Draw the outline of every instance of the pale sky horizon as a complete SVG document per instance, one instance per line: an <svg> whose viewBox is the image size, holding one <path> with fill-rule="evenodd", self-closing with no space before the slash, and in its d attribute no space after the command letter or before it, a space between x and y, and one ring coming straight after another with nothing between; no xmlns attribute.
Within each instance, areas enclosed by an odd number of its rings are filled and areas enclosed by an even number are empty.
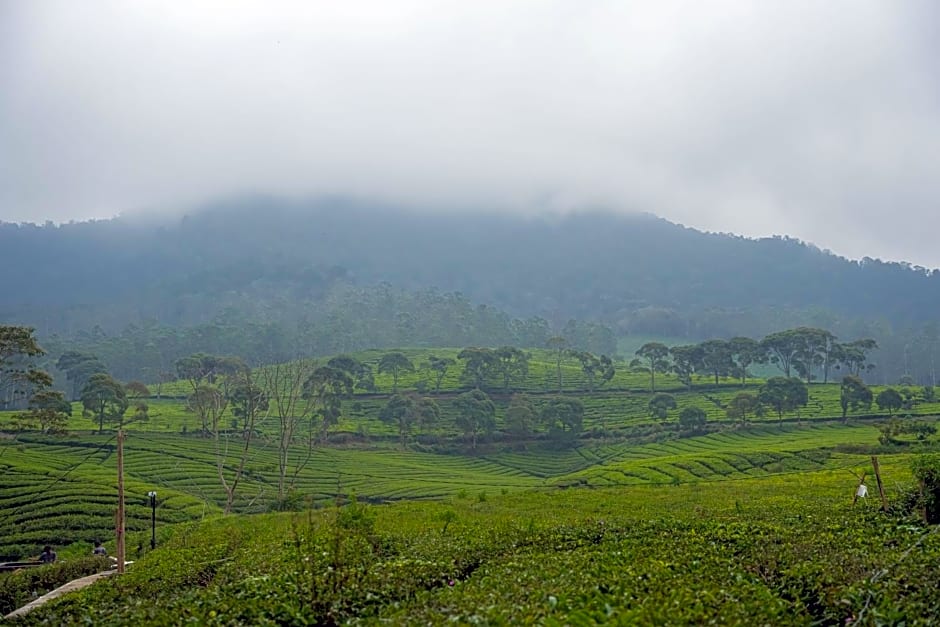
<svg viewBox="0 0 940 627"><path fill-rule="evenodd" d="M142 212L179 212L247 190L291 197L338 195L437 211L492 210L559 213L591 207L648 212L698 229L751 236L790 235L849 258L874 257L940 268L940 175L940 32L940 6L926 0L752 2L723 0L705 3L543 2L220 2L0 0L0 221L64 221Z"/></svg>

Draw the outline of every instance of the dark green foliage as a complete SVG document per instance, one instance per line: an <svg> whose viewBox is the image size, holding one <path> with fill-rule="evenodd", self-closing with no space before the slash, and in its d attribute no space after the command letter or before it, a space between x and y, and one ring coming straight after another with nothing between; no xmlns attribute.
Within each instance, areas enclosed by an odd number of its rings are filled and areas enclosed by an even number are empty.
<svg viewBox="0 0 940 627"><path fill-rule="evenodd" d="M846 375L842 380L840 387L840 404L842 411L842 418L845 420L850 409L854 412L861 408L868 410L871 406L873 398L872 391L861 379L854 375Z"/></svg>
<svg viewBox="0 0 940 627"><path fill-rule="evenodd" d="M506 411L506 426L509 432L514 435L520 437L526 437L533 433L538 417L534 407L528 396L524 394L514 394L511 399L508 407Z"/></svg>
<svg viewBox="0 0 940 627"><path fill-rule="evenodd" d="M98 432L102 433L105 422L123 424L124 415L129 405L123 385L108 374L100 373L91 376L81 392L81 399L85 412L97 418L98 422Z"/></svg>
<svg viewBox="0 0 940 627"><path fill-rule="evenodd" d="M554 397L542 406L540 413L541 422L548 428L549 436L556 441L567 443L573 443L580 434L583 428L584 406L579 399L567 397Z"/></svg>
<svg viewBox="0 0 940 627"><path fill-rule="evenodd" d="M454 359L447 357L439 357L431 354L428 358L428 369L434 373L434 390L436 394L440 391L441 384L448 371L455 363Z"/></svg>
<svg viewBox="0 0 940 627"><path fill-rule="evenodd" d="M673 347L669 349L669 353L672 359L672 363L670 369L682 383L690 389L692 388L692 376L704 368L702 350L699 345L685 345Z"/></svg>
<svg viewBox="0 0 940 627"><path fill-rule="evenodd" d="M31 426L36 425L45 433L64 433L68 419L72 413L72 405L65 400L63 393L57 390L44 389L35 393L29 401L27 410L18 415L21 424Z"/></svg>
<svg viewBox="0 0 940 627"><path fill-rule="evenodd" d="M665 372L669 369L669 361L670 351L668 347L658 342L649 342L640 347L636 352L637 359L631 364L634 368L641 369L650 374L650 391L655 392L655 374Z"/></svg>
<svg viewBox="0 0 940 627"><path fill-rule="evenodd" d="M892 388L888 388L878 393L875 399L876 403L881 410L888 411L889 415L893 415L898 410L902 408L904 404L904 400L899 392Z"/></svg>
<svg viewBox="0 0 940 627"><path fill-rule="evenodd" d="M465 436L471 438L471 445L474 450L477 445L478 435L490 433L495 429L495 406L487 394L478 388L460 395L453 403L457 411L456 424L461 429Z"/></svg>
<svg viewBox="0 0 940 627"><path fill-rule="evenodd" d="M5 615L25 605L36 598L72 580L106 570L112 567L111 561L106 557L97 556L77 559L0 574L0 615Z"/></svg>
<svg viewBox="0 0 940 627"><path fill-rule="evenodd" d="M662 420L667 419L668 411L676 409L677 405L675 398L672 395L664 393L657 393L649 400L648 408L650 416Z"/></svg>
<svg viewBox="0 0 940 627"><path fill-rule="evenodd" d="M476 388L480 390L485 389L487 379L496 367L497 363L497 357L492 349L484 348L469 347L462 350L457 356L459 360L464 361L463 379L471 384Z"/></svg>
<svg viewBox="0 0 940 627"><path fill-rule="evenodd" d="M493 366L494 373L498 376L502 378L504 392L508 392L510 388L511 383L518 381L524 380L528 373L529 359L529 355L520 349L509 346L503 346L493 351L495 358Z"/></svg>
<svg viewBox="0 0 940 627"><path fill-rule="evenodd" d="M51 386L52 380L48 373L36 367L33 360L46 352L38 344L32 327L0 325L0 409L22 407L21 403L28 400L37 392Z"/></svg>
<svg viewBox="0 0 940 627"><path fill-rule="evenodd" d="M771 377L761 387L758 396L758 402L773 408L781 420L784 413L796 410L808 404L808 390L805 384L798 379L790 377Z"/></svg>
<svg viewBox="0 0 940 627"><path fill-rule="evenodd" d="M757 416L762 415L763 409L757 398L753 395L745 392L741 392L733 397L729 403L725 413L730 420L738 421L745 425L748 420L748 416Z"/></svg>
<svg viewBox="0 0 940 627"><path fill-rule="evenodd" d="M392 424L397 428L399 436L401 448L405 448L408 438L414 429L432 424L440 418L440 408L433 400L419 397L414 395L401 395L397 394L392 396L379 413L379 419L384 422Z"/></svg>
<svg viewBox="0 0 940 627"><path fill-rule="evenodd" d="M915 456L911 463L911 470L918 485L920 496L920 503L924 519L929 524L940 524L940 454Z"/></svg>
<svg viewBox="0 0 940 627"><path fill-rule="evenodd" d="M733 359L734 355L733 348L728 342L721 340L708 340L699 345L702 367L703 371L710 373L714 378L715 385L718 385L720 377L726 377L736 373L736 367Z"/></svg>
<svg viewBox="0 0 940 627"><path fill-rule="evenodd" d="M391 373L393 380L392 393L397 393L399 377L404 372L414 372L415 368L410 359L401 352L396 351L387 353L378 361L378 373Z"/></svg>
<svg viewBox="0 0 940 627"><path fill-rule="evenodd" d="M682 409L679 414L679 426L685 430L698 430L705 426L707 419L707 415L701 408L692 406Z"/></svg>
<svg viewBox="0 0 940 627"><path fill-rule="evenodd" d="M107 368L96 356L75 351L65 351L56 362L56 369L65 372L67 380L71 381L72 385L70 398L78 398L82 390L92 375L107 373Z"/></svg>

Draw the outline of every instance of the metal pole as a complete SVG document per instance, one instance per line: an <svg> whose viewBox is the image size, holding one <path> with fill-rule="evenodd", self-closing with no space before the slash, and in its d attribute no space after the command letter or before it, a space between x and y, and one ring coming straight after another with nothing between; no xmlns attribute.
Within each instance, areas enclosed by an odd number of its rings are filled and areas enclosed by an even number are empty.
<svg viewBox="0 0 940 627"><path fill-rule="evenodd" d="M122 575L125 571L125 528L123 458L123 450L124 434L123 430L119 430L117 436L118 498L118 503L116 527L117 541L117 572Z"/></svg>
<svg viewBox="0 0 940 627"><path fill-rule="evenodd" d="M150 503L152 510L152 530L151 545L151 549L154 549L156 545L155 530L155 520L156 498L157 493L154 491L147 493L150 498Z"/></svg>

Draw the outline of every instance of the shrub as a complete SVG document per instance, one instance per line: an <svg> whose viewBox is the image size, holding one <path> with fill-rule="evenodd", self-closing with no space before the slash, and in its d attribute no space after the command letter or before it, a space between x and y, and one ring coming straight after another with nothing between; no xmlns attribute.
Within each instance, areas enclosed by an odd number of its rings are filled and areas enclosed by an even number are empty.
<svg viewBox="0 0 940 627"><path fill-rule="evenodd" d="M925 521L930 524L940 524L940 454L931 455L921 455L914 458L911 464L913 474L919 485L920 493L920 503Z"/></svg>

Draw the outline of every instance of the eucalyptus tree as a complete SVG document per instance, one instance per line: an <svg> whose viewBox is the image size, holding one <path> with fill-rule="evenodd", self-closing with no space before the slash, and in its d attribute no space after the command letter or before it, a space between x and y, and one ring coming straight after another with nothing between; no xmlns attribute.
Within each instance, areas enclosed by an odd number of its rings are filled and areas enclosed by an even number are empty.
<svg viewBox="0 0 940 627"><path fill-rule="evenodd" d="M123 422L123 417L129 405L124 386L106 373L100 373L92 376L82 389L80 397L85 414L96 418L98 422L98 433L102 433L105 422Z"/></svg>
<svg viewBox="0 0 940 627"><path fill-rule="evenodd" d="M455 360L449 357L440 357L433 355L429 355L427 361L427 368L434 373L434 392L439 393L443 380L451 366L455 365Z"/></svg>
<svg viewBox="0 0 940 627"><path fill-rule="evenodd" d="M847 419L847 414L850 409L854 412L861 408L870 409L873 399L873 394L870 388L858 377L854 375L846 375L842 380L840 387L840 404L842 412L842 419L844 423Z"/></svg>
<svg viewBox="0 0 940 627"><path fill-rule="evenodd" d="M663 420L667 418L669 411L677 408L677 403L675 399L672 395L665 393L656 393L650 400L648 404L648 410L651 417L657 418Z"/></svg>
<svg viewBox="0 0 940 627"><path fill-rule="evenodd" d="M556 441L573 443L583 429L584 406L580 400L576 398L559 396L548 400L541 408L540 417L543 424L548 428L549 436Z"/></svg>
<svg viewBox="0 0 940 627"><path fill-rule="evenodd" d="M504 346L492 351L495 358L493 368L497 374L502 377L503 383L503 390L508 392L512 381L523 382L528 374L529 354L519 348L508 346Z"/></svg>
<svg viewBox="0 0 940 627"><path fill-rule="evenodd" d="M768 379L761 388L758 395L759 402L773 408L778 414L778 418L781 422L784 413L798 409L808 404L808 390L805 384L797 378L779 376Z"/></svg>
<svg viewBox="0 0 940 627"><path fill-rule="evenodd" d="M277 497L280 502L289 490L293 489L297 476L309 460L309 456L298 463L292 460L293 445L300 436L304 426L311 428L308 418L312 407L312 401L305 394L305 385L316 367L316 362L309 359L298 359L288 362L271 364L259 369L263 388L269 396L272 410L277 419L276 443L278 460L278 478ZM289 475L292 465L294 471Z"/></svg>
<svg viewBox="0 0 940 627"><path fill-rule="evenodd" d="M379 420L394 425L398 431L400 447L404 451L408 439L414 429L435 423L440 418L440 408L435 401L412 394L397 394L392 396L384 407L379 411Z"/></svg>
<svg viewBox="0 0 940 627"><path fill-rule="evenodd" d="M555 357L557 377L558 388L559 394L563 389L562 365L562 361L566 351L569 346L569 342L565 337L556 335L551 337L546 340L546 347L554 353Z"/></svg>
<svg viewBox="0 0 940 627"><path fill-rule="evenodd" d="M510 433L517 436L523 437L531 435L537 422L538 416L536 411L531 401L527 395L523 394L513 394L506 412L506 426Z"/></svg>
<svg viewBox="0 0 940 627"><path fill-rule="evenodd" d="M701 360L703 369L713 375L715 385L718 385L720 377L730 376L735 370L732 348L728 341L717 339L713 339L701 343L699 346L701 353Z"/></svg>
<svg viewBox="0 0 940 627"><path fill-rule="evenodd" d="M226 392L231 413L234 417L231 431L223 430L217 422L214 438L216 451L216 466L219 479L226 496L224 514L231 513L238 487L244 475L251 451L251 444L268 414L270 407L270 399L267 393L262 387L259 372L245 366L226 379ZM232 437L238 437L241 441L235 443L234 462L230 461L230 450Z"/></svg>
<svg viewBox="0 0 940 627"><path fill-rule="evenodd" d="M479 389L475 389L458 396L453 403L457 411L456 424L463 432L465 436L470 438L472 448L476 450L478 436L485 433L491 433L496 427L495 412L495 405L487 394Z"/></svg>
<svg viewBox="0 0 940 627"><path fill-rule="evenodd" d="M400 375L405 372L414 372L415 368L413 362L405 355L399 351L394 351L383 355L378 362L378 372L391 374L393 381L392 393L397 393Z"/></svg>
<svg viewBox="0 0 940 627"><path fill-rule="evenodd" d="M669 363L670 349L662 343L654 342L649 342L640 347L635 353L637 357L630 365L649 373L650 377L650 391L655 393L655 376L657 372L664 373L668 371Z"/></svg>
<svg viewBox="0 0 940 627"><path fill-rule="evenodd" d="M493 351L488 348L467 347L460 351L457 356L458 359L464 362L464 369L462 375L463 379L472 384L474 388L482 390L485 387L486 381L491 372L495 369L497 358Z"/></svg>
<svg viewBox="0 0 940 627"><path fill-rule="evenodd" d="M703 368L702 355L702 351L700 345L685 345L670 347L669 352L672 361L670 369L677 377L688 389L692 390L692 376Z"/></svg>
<svg viewBox="0 0 940 627"><path fill-rule="evenodd" d="M728 341L732 360L737 374L740 378L742 387L746 384L746 380L748 373L748 368L753 364L757 364L766 363L768 358L766 348L757 341L751 338L738 336Z"/></svg>

